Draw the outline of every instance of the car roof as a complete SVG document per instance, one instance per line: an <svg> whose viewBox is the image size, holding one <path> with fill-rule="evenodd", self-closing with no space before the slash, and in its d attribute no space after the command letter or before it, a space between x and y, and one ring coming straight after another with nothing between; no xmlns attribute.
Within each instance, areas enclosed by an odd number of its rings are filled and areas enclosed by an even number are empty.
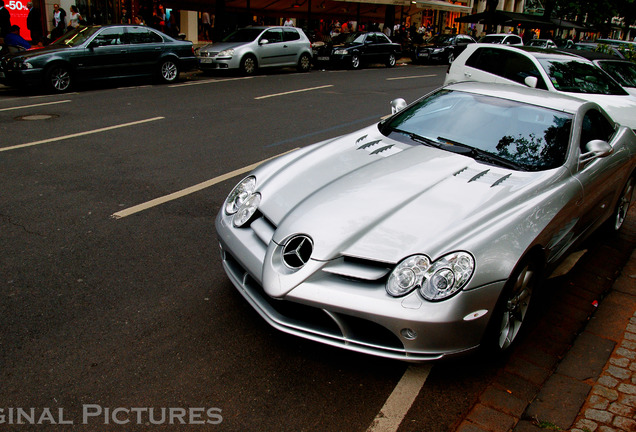
<svg viewBox="0 0 636 432"><path fill-rule="evenodd" d="M594 51L587 50L565 49L561 49L561 51L579 56L589 60L620 60L615 56L610 54Z"/></svg>
<svg viewBox="0 0 636 432"><path fill-rule="evenodd" d="M586 62L592 62L576 54L570 53L560 49L547 49L528 46L517 46L494 44L479 43L467 47L475 50L481 47L487 47L493 49L508 50L522 52L530 56L532 56L538 59L549 59L570 60L574 59Z"/></svg>
<svg viewBox="0 0 636 432"><path fill-rule="evenodd" d="M555 92L547 92L543 90L522 86L507 84L467 81L448 85L446 89L486 95L511 100L517 101L531 105L543 107L554 110L573 114L577 112L583 105L590 104L598 108L596 103Z"/></svg>

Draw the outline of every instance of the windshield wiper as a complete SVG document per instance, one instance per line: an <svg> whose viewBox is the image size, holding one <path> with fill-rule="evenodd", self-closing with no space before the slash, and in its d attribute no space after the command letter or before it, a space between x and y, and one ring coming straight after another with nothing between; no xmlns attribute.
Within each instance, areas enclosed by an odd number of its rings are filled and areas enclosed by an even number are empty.
<svg viewBox="0 0 636 432"><path fill-rule="evenodd" d="M417 142L437 148L442 148L443 144L431 138L426 137L419 135L415 133L393 128L390 132L397 132L406 135L413 140Z"/></svg>
<svg viewBox="0 0 636 432"><path fill-rule="evenodd" d="M519 164L504 158L481 149L470 146L466 144L442 137L438 137L439 141L447 145L446 148L457 153L466 155L476 160L485 162L517 170L526 171L527 168Z"/></svg>

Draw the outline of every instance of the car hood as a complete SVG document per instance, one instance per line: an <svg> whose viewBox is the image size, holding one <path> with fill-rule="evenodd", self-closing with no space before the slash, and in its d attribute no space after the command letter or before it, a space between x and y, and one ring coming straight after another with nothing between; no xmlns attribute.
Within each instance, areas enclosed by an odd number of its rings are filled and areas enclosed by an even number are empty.
<svg viewBox="0 0 636 432"><path fill-rule="evenodd" d="M65 47L53 46L49 45L49 46L38 48L36 48L21 52L15 55L14 57L19 57L27 59L30 58L46 54L52 54L62 52L66 52L71 49L75 49L72 47Z"/></svg>
<svg viewBox="0 0 636 432"><path fill-rule="evenodd" d="M224 50L231 49L246 45L252 42L221 42L217 43L211 44L205 46L200 49L205 52L210 51L219 52Z"/></svg>
<svg viewBox="0 0 636 432"><path fill-rule="evenodd" d="M324 261L343 255L394 263L413 253L427 253L433 258L466 244L465 239L501 218L504 209L515 200L526 206L531 206L528 189L541 190L536 183L554 177L554 170L536 173L520 172L479 163L468 157L419 144L412 145L392 140L379 133L377 125L305 150L290 163L288 158L261 173L256 172L257 179L264 179L259 187L262 197L260 211L277 227L273 241L281 245L294 234L305 234L312 238L314 246L313 260Z"/></svg>

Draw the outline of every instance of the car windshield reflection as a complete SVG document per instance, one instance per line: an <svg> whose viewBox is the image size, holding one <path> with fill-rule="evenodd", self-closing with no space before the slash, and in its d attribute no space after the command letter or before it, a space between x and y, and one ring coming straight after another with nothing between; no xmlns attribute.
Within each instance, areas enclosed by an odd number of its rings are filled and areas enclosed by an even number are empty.
<svg viewBox="0 0 636 432"><path fill-rule="evenodd" d="M572 115L540 107L488 96L448 90L441 90L403 110L382 125L382 133L400 139L397 135L401 135L415 142L466 155L487 163L527 171L538 171L556 168L564 164L567 156L568 144L572 122Z"/></svg>
<svg viewBox="0 0 636 432"><path fill-rule="evenodd" d="M539 61L547 73L552 83L557 91L592 94L619 95L628 95L623 89L600 69L593 65L575 60L567 61L552 60L539 58Z"/></svg>
<svg viewBox="0 0 636 432"><path fill-rule="evenodd" d="M255 40L261 33L262 29L243 28L245 29L240 29L232 33L225 37L222 41L225 42L251 42Z"/></svg>
<svg viewBox="0 0 636 432"><path fill-rule="evenodd" d="M78 46L82 44L87 41L90 37L99 31L101 27L97 26L89 27L84 27L80 26L80 27L66 33L51 44L55 46L72 47Z"/></svg>

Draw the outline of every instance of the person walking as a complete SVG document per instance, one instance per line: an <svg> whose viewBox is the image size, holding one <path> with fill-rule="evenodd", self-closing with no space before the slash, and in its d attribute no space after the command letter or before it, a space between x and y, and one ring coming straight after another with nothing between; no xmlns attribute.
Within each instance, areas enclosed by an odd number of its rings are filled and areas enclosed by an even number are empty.
<svg viewBox="0 0 636 432"><path fill-rule="evenodd" d="M11 30L11 20L10 13L5 6L4 0L0 0L0 37L4 38L4 36L8 34Z"/></svg>
<svg viewBox="0 0 636 432"><path fill-rule="evenodd" d="M31 40L33 45L37 45L41 43L43 34L42 27L41 16L39 8L34 7L33 2L30 1L26 4L29 11L27 16L26 25L30 33Z"/></svg>
<svg viewBox="0 0 636 432"><path fill-rule="evenodd" d="M78 27L80 25L80 21L83 19L75 5L71 5L73 6L70 6L70 13L68 23L68 30L71 30Z"/></svg>
<svg viewBox="0 0 636 432"><path fill-rule="evenodd" d="M64 9L60 7L58 3L53 5L54 10L53 17L53 29L51 32L51 40L53 41L57 39L63 35L66 31L66 13Z"/></svg>

